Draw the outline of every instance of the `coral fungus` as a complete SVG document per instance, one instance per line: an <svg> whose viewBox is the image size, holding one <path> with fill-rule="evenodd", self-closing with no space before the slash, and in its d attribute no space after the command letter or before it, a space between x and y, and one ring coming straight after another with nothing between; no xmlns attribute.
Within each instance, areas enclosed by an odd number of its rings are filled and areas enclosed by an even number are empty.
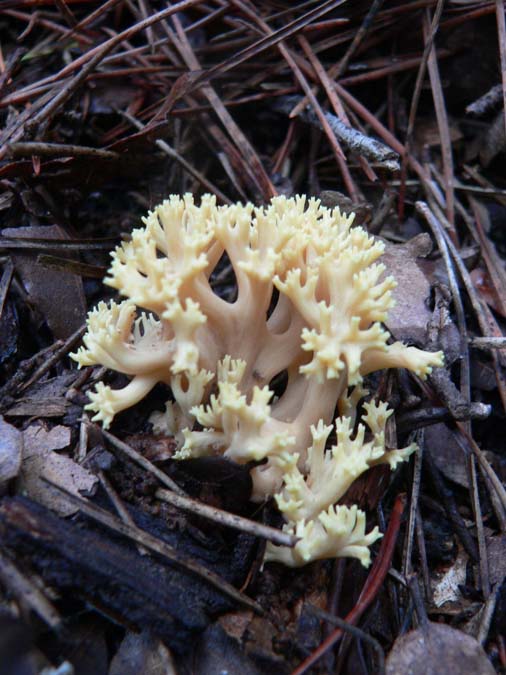
<svg viewBox="0 0 506 675"><path fill-rule="evenodd" d="M320 557L353 556L368 564L370 544L380 536L377 529L365 534L365 515L355 507L335 506L355 479L375 463L386 462L393 467L411 453L414 447L386 451L384 433L389 412L385 403L365 403L366 414L355 430L354 421L364 375L383 368L405 367L423 377L442 362L442 356L393 342L382 324L393 304L394 278L384 275L384 266L377 262L385 246L337 210L324 209L316 199L276 197L264 208L248 204L217 207L213 196L205 195L197 207L191 195L172 196L144 218L144 227L133 231L131 239L116 249L106 282L128 298L121 303L100 304L90 314L83 346L73 357L81 365L101 364L132 377L126 388L114 390L100 382L87 406L107 428L116 414L138 402L160 381L170 386L173 396L165 412L153 415L154 428L171 432L180 441L177 459L220 454L238 463L263 462L252 470L255 500L274 494L286 521L285 528L301 538L294 550L268 546L267 558L295 566ZM212 274L220 261L232 264L238 295L233 303L219 297L212 288ZM270 383L282 373L287 381L284 390L276 396ZM325 448L334 423L336 444ZM343 415L333 422L337 406Z"/></svg>

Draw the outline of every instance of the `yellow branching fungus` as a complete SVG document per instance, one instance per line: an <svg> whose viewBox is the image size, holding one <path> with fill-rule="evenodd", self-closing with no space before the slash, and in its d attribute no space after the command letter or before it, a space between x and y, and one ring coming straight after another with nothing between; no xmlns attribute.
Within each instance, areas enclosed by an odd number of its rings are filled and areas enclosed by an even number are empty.
<svg viewBox="0 0 506 675"><path fill-rule="evenodd" d="M178 459L218 454L240 463L264 460L252 472L255 500L274 495L286 522L285 529L301 538L294 550L269 545L266 558L294 566L320 558L352 555L368 565L370 544L380 536L377 529L365 534L365 514L356 507L336 506L352 482L371 466L385 461L392 467L409 456L415 446L386 451L384 436L386 420L391 413L385 403L365 403L363 420L354 430L357 406L364 393L361 384L364 375L383 368L404 367L424 377L443 362L442 354L426 352L397 342L388 345L389 333L382 325L393 302L394 278L383 277L384 265L377 262L385 246L337 210L328 210L315 199L275 197L265 208L248 205L216 206L214 196L204 195L198 207L190 195L170 197L144 218L144 227L133 231L131 239L115 250L106 283L128 299L121 303L100 304L90 312L83 346L73 356L80 366L99 364L132 377L129 385L116 391L99 382L87 406L107 428L117 413L137 403L160 381L170 386L173 396L165 412L152 415L155 430L172 434L179 440ZM236 277L237 298L229 303L214 292L209 278L225 255ZM285 372L286 386L278 397L270 388L273 378ZM326 450L327 440L334 426L338 442ZM334 420L336 407L341 416Z"/></svg>

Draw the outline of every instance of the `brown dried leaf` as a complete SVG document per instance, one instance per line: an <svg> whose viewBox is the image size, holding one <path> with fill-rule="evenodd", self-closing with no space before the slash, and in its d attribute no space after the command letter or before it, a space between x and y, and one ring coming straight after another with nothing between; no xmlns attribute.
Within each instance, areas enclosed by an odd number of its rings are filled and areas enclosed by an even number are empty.
<svg viewBox="0 0 506 675"><path fill-rule="evenodd" d="M468 489L468 478L466 466L466 459L461 448L455 439L454 433L448 428L446 424L435 424L426 428L425 433L425 442L430 449L431 455L438 469L442 472L445 477Z"/></svg>
<svg viewBox="0 0 506 675"><path fill-rule="evenodd" d="M340 192L332 190L323 190L319 196L322 205L328 208L332 209L338 206L341 212L347 215L351 213L355 213L354 225L362 225L371 221L372 205L367 201L354 202L348 197Z"/></svg>
<svg viewBox="0 0 506 675"><path fill-rule="evenodd" d="M192 661L192 674L197 675L208 675L222 673L240 673L244 675L259 675L266 672L284 672L281 668L277 670L259 670L254 663L245 653L238 642L229 636L219 624L215 624L208 627L201 636Z"/></svg>
<svg viewBox="0 0 506 675"><path fill-rule="evenodd" d="M470 197L469 199L472 207L475 218L476 231L479 238L482 256L488 273L488 277L496 297L495 301L499 312L506 317L506 273L504 269L504 262L497 250L495 245L487 234L491 229L491 221L489 212L484 203Z"/></svg>
<svg viewBox="0 0 506 675"><path fill-rule="evenodd" d="M84 324L86 317L86 303L81 278L59 271L49 270L37 262L38 250L31 251L24 249L12 253L14 265L33 304L46 320L49 327L56 339L65 339L74 333ZM52 226L8 228L1 231L2 236L14 238L39 238L60 239L67 238L65 231L57 225Z"/></svg>
<svg viewBox="0 0 506 675"><path fill-rule="evenodd" d="M238 611L228 613L219 618L219 623L228 635L234 639L240 641L249 627L254 617L252 610L240 610Z"/></svg>
<svg viewBox="0 0 506 675"><path fill-rule="evenodd" d="M63 487L79 497L81 491L91 492L97 483L97 478L87 470L65 455L56 454L55 450L63 449L69 445L71 437L70 429L63 426L55 426L49 431L39 422L28 427L23 434L24 445L22 465L20 475L21 489L33 499L62 515L67 516L76 512L77 508L71 504L42 479L46 479Z"/></svg>
<svg viewBox="0 0 506 675"><path fill-rule="evenodd" d="M137 675L141 673L145 675L177 675L170 651L163 643L148 632L145 631L139 634L128 631L112 661L109 671L109 675Z"/></svg>
<svg viewBox="0 0 506 675"><path fill-rule="evenodd" d="M65 397L72 384L79 375L77 371L67 371L62 374L44 381L35 383L29 388L24 396L18 400L5 414L9 416L29 416L49 418L50 417L60 417L66 414L72 405L71 401Z"/></svg>
<svg viewBox="0 0 506 675"><path fill-rule="evenodd" d="M505 317L500 304L498 301L497 296L489 275L484 267L480 265L471 271L470 275L474 288L488 306L498 313Z"/></svg>
<svg viewBox="0 0 506 675"><path fill-rule="evenodd" d="M496 672L478 641L472 637L447 625L429 622L424 627L413 631L397 639L387 659L386 668L387 675L404 675L408 673L412 675L445 675L449 673L473 673L473 675L492 675Z"/></svg>
<svg viewBox="0 0 506 675"><path fill-rule="evenodd" d="M25 397L19 401L6 412L7 416L18 417L42 417L46 418L55 417L62 417L66 412L70 405L69 401L63 398L59 398L42 400L38 398Z"/></svg>
<svg viewBox="0 0 506 675"><path fill-rule="evenodd" d="M481 145L479 153L480 162L485 167L487 167L497 155L505 149L506 145L506 141L504 121L504 112L501 110L495 117L481 139Z"/></svg>
<svg viewBox="0 0 506 675"><path fill-rule="evenodd" d="M22 455L23 451L23 434L13 426L9 424L0 416L0 485L17 476L21 466Z"/></svg>
<svg viewBox="0 0 506 675"><path fill-rule="evenodd" d="M397 340L412 342L422 345L426 342L427 325L432 316L428 306L428 301L430 294L430 283L417 262L417 258L423 258L429 254L432 247L429 235L421 234L402 245L386 244L385 252L380 261L386 265L386 275L393 275L398 284L393 294L396 304L394 308L390 310L386 324L389 330Z"/></svg>
<svg viewBox="0 0 506 675"><path fill-rule="evenodd" d="M415 129L415 142L420 153L424 147L440 147L441 141L439 130L436 119L432 117L418 120ZM454 143L464 137L458 126L457 123L450 120L449 125L450 140Z"/></svg>
<svg viewBox="0 0 506 675"><path fill-rule="evenodd" d="M456 604L462 601L462 596L459 587L465 584L466 580L466 569L469 558L466 552L461 550L452 566L447 570L443 572L434 572L430 582L433 589L433 601L435 606L439 608L448 603Z"/></svg>

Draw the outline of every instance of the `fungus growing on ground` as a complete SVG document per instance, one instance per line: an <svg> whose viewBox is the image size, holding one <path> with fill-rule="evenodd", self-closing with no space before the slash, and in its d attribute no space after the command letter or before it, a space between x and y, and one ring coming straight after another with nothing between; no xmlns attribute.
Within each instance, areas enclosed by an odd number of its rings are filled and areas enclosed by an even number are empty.
<svg viewBox="0 0 506 675"><path fill-rule="evenodd" d="M218 454L238 463L263 462L251 470L256 501L273 495L286 520L285 529L301 538L294 550L268 545L267 558L296 566L317 558L351 556L369 564L369 546L380 536L377 529L365 534L365 514L353 506L336 505L353 481L371 466L385 461L393 467L409 456L416 446L386 451L385 424L390 413L385 403L365 403L366 414L355 430L363 376L383 368L404 367L424 377L443 362L442 354L427 352L395 342L389 345L390 333L381 325L393 303L394 278L383 276L384 266L377 262L385 246L360 227L352 227L353 217L323 207L316 199L275 197L265 208L239 204L217 207L213 196L204 195L198 207L190 195L170 197L144 218L144 227L133 231L131 239L115 250L106 283L128 298L122 302L101 303L90 312L83 346L72 357L82 366L100 364L133 378L125 388L115 390L99 382L87 407L106 428L117 413L142 400L159 381L168 385L173 395L164 412L152 416L155 431L173 434L179 442L177 460ZM212 275L218 264L231 264L238 287L234 303L219 297L212 288ZM277 395L271 388L273 379L283 374L287 385ZM325 448L333 424L337 435L337 444Z"/></svg>

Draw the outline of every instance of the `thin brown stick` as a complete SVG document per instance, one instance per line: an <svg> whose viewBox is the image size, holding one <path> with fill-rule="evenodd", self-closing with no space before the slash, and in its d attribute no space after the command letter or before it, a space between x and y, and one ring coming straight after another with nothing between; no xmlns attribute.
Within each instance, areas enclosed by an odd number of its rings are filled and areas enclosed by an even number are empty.
<svg viewBox="0 0 506 675"><path fill-rule="evenodd" d="M68 6L65 0L55 0L55 3L70 27L74 27L76 25L77 21L73 13Z"/></svg>
<svg viewBox="0 0 506 675"><path fill-rule="evenodd" d="M18 142L8 144L8 150L11 157L22 157L38 155L48 157L85 156L94 157L98 159L116 159L119 157L118 153L102 149L76 145L39 142Z"/></svg>
<svg viewBox="0 0 506 675"><path fill-rule="evenodd" d="M222 578L196 561L184 556L171 546L162 540L155 537L139 527L130 525L106 511L75 495L56 483L43 478L46 483L60 492L84 514L115 532L120 534L169 560L201 578L222 592L241 604L251 608L258 613L263 613L262 608L255 602L236 589Z"/></svg>
<svg viewBox="0 0 506 675"><path fill-rule="evenodd" d="M81 30L87 26L92 23L103 14L123 0L107 0L87 16L80 21L68 31L60 37L60 40L68 39L73 36L75 32Z"/></svg>
<svg viewBox="0 0 506 675"><path fill-rule="evenodd" d="M418 433L417 443L418 449L415 454L415 459L414 466L409 509L408 524L406 530L403 554L402 574L406 577L412 572L412 557L414 536L420 491L424 445L424 435L423 430Z"/></svg>
<svg viewBox="0 0 506 675"><path fill-rule="evenodd" d="M166 474L130 446L119 439L109 432L87 421L90 426L94 427L116 448L122 452L147 471L152 474L164 485L177 494L186 497L186 493Z"/></svg>
<svg viewBox="0 0 506 675"><path fill-rule="evenodd" d="M39 255L37 258L37 263L44 267L83 277L90 278L103 279L107 272L107 266L102 266L83 263L73 260L67 258L50 255Z"/></svg>
<svg viewBox="0 0 506 675"><path fill-rule="evenodd" d="M313 51L308 41L304 35L298 35L298 41L304 52L316 75L319 79L332 106L336 115L341 119L345 113L342 105L334 89L325 69ZM346 186L352 201L358 202L358 190L347 164L343 158L337 156L337 161ZM371 171L367 177L371 180L375 180L374 172Z"/></svg>
<svg viewBox="0 0 506 675"><path fill-rule="evenodd" d="M61 625L61 618L57 610L49 601L33 581L23 574L7 556L0 549L0 579L5 589L17 599L20 604L26 604L49 626L54 629Z"/></svg>
<svg viewBox="0 0 506 675"><path fill-rule="evenodd" d="M6 299L10 286L14 270L14 266L11 259L9 259L6 264L1 277L0 282L0 318L2 315Z"/></svg>
<svg viewBox="0 0 506 675"><path fill-rule="evenodd" d="M12 76L13 72L16 68L26 52L26 48L18 47L12 51L2 69L0 75L0 95Z"/></svg>
<svg viewBox="0 0 506 675"><path fill-rule="evenodd" d="M386 145L375 139L366 135L354 128L347 126L338 118L329 112L324 112L325 117L335 134L346 148L363 155L381 165L382 167L391 171L395 171L399 170L398 156L396 152ZM284 112L289 112L293 105L299 103L302 99L296 96L283 98L277 102L275 107ZM314 126L320 127L319 119L311 108L306 108L300 112L300 118Z"/></svg>
<svg viewBox="0 0 506 675"><path fill-rule="evenodd" d="M257 56L262 52L301 30L313 20L322 16L344 3L347 0L326 0L314 9L286 25L264 37L229 58L206 71L195 75L185 82L181 82L179 87L175 86L175 90L163 111L167 113L178 99L183 97L188 91L208 81L213 77L223 74L229 70L236 67L253 56ZM242 3L240 9L244 9Z"/></svg>
<svg viewBox="0 0 506 675"><path fill-rule="evenodd" d="M351 43L344 55L336 65L329 73L332 78L336 79L340 79L342 75L348 68L349 62L371 27L375 17L382 6L384 0L373 0L371 5Z"/></svg>
<svg viewBox="0 0 506 675"><path fill-rule="evenodd" d="M469 338L469 342L470 346L480 349L485 350L501 349L506 348L506 337L501 337L485 336L483 337L477 337Z"/></svg>
<svg viewBox="0 0 506 675"><path fill-rule="evenodd" d="M416 531L417 543L422 571L422 575L425 591L425 596L430 604L433 600L433 595L431 585L430 575L427 557L423 524L422 516L420 508L418 506L416 517Z"/></svg>
<svg viewBox="0 0 506 675"><path fill-rule="evenodd" d="M444 5L444 0L438 0L437 6L433 16L429 33L425 42L424 50L418 71L409 112L407 129L404 147L405 151L402 158L401 179L401 184L399 202L399 218L402 223L404 219L405 182L407 175L407 156L411 151L412 141L415 121L423 83L425 76L429 55L433 47L433 43L438 29L440 20Z"/></svg>
<svg viewBox="0 0 506 675"><path fill-rule="evenodd" d="M56 344L57 347L52 356L45 361L20 388L21 392L26 390L42 377L64 357L82 337L86 329L84 325L78 329L63 342L59 341Z"/></svg>
<svg viewBox="0 0 506 675"><path fill-rule="evenodd" d="M23 126L29 118L29 125L31 129L35 129L44 122L48 121L56 112L74 93L85 80L88 75L116 46L129 39L139 32L179 11L184 10L204 0L182 0L174 5L152 15L146 19L138 22L110 38L96 47L89 50L82 56L78 58L57 73L54 79L61 79L82 66L80 72L73 78L60 87L55 87L53 92L46 93L33 107L38 111L33 114L22 116L9 131L8 138L4 138L4 144L8 139L12 142L18 141L23 133ZM4 157L7 150L7 144L0 151L0 160Z"/></svg>
<svg viewBox="0 0 506 675"><path fill-rule="evenodd" d="M341 629L357 639L369 643L376 653L378 660L377 669L376 671L378 675L382 675L385 671L385 664L384 653L379 642L370 635L348 622L313 605L306 605L311 613L315 614L318 618Z"/></svg>
<svg viewBox="0 0 506 675"><path fill-rule="evenodd" d="M178 495L173 492L162 489L158 489L154 495L159 499L169 503L177 507L191 512L223 525L229 527L272 541L275 545L294 547L299 539L295 536L279 530L222 510L202 503L190 498Z"/></svg>
<svg viewBox="0 0 506 675"><path fill-rule="evenodd" d="M461 356L460 365L460 391L468 405L470 401L470 366L468 346L468 338L464 307L460 292L458 281L441 224L424 202L416 202L416 209L423 215L430 227L436 239L438 247L443 258L448 276L451 293L457 317L460 339L460 352Z"/></svg>
<svg viewBox="0 0 506 675"><path fill-rule="evenodd" d="M79 252L88 251L110 251L113 246L117 243L118 239L110 237L101 239L55 239L26 237L15 237L13 236L6 238L0 236L0 250L13 250L22 249L36 251L75 251Z"/></svg>
<svg viewBox="0 0 506 675"><path fill-rule="evenodd" d="M457 426L462 435L467 443L467 448L464 445L464 449L470 448L473 454L475 455L478 462L483 471L488 477L496 492L504 509L506 510L506 489L477 444L461 423L457 422ZM457 433L456 437L457 439L461 438ZM462 448L462 442L460 439L459 443Z"/></svg>
<svg viewBox="0 0 506 675"><path fill-rule="evenodd" d="M454 228L455 214L454 191L454 173L453 156L449 126L443 90L440 78L436 51L433 41L432 43L428 58L428 68L440 138L443 166L443 171L445 179L446 205L446 211L448 219L453 228L451 235L454 242L457 243L457 236ZM423 28L424 38L427 42L430 37L430 17L428 8L424 17Z"/></svg>
<svg viewBox="0 0 506 675"><path fill-rule="evenodd" d="M227 205L233 203L220 189L187 161L164 140L158 139L154 142L163 152L176 161L194 178L207 190L216 195L220 201ZM145 125L132 115L125 111L121 111L120 114L139 130L145 129Z"/></svg>
<svg viewBox="0 0 506 675"><path fill-rule="evenodd" d="M136 527L134 520L119 497L113 486L105 474L103 470L99 469L97 472L98 477L109 499L123 522L132 527ZM144 547L137 543L137 549L140 555L145 555L149 553Z"/></svg>
<svg viewBox="0 0 506 675"><path fill-rule="evenodd" d="M42 17L37 12L29 13L23 12L13 9L6 9L1 11L3 14L22 21L27 21L28 23L27 29L20 35L18 39L23 40L36 24L60 34L65 34L68 29L60 24ZM92 44L92 40L85 36L79 35L76 38L82 43L88 45Z"/></svg>
<svg viewBox="0 0 506 675"><path fill-rule="evenodd" d="M211 85L206 84L203 88L203 92L219 118L227 130L229 135L240 151L245 172L251 175L264 199L268 199L276 195L277 191L271 181L259 157L251 144L230 114L214 89ZM201 66L194 52L178 18L173 18L178 34L178 41L173 37L174 43L190 70L201 70Z"/></svg>
<svg viewBox="0 0 506 675"><path fill-rule="evenodd" d="M481 590L485 599L489 597L491 589L490 584L490 577L487 546L484 532L483 517L481 510L481 502L478 489L478 483L476 469L476 461L474 455L468 455L468 472L473 513L475 521L478 542L479 556L480 582Z"/></svg>

